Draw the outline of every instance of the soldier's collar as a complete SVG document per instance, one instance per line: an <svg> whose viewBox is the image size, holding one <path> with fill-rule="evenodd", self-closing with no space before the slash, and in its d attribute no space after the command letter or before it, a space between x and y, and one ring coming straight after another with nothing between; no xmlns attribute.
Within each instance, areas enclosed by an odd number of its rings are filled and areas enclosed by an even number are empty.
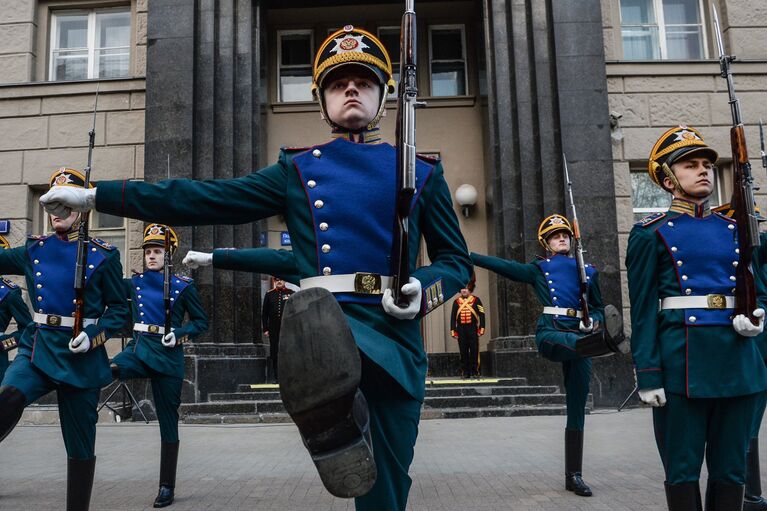
<svg viewBox="0 0 767 511"><path fill-rule="evenodd" d="M59 240L72 242L78 240L78 230L70 230L65 233L59 233L54 230L53 235L59 239Z"/></svg>
<svg viewBox="0 0 767 511"><path fill-rule="evenodd" d="M704 201L701 205L688 200L679 198L673 198L669 211L677 212L699 218L708 216L712 212L709 206L709 201Z"/></svg>
<svg viewBox="0 0 767 511"><path fill-rule="evenodd" d="M331 133L331 138L342 138L355 143L362 143L366 144L377 143L381 141L380 128L377 127L369 130L363 130L359 132L353 132L341 129L333 129Z"/></svg>

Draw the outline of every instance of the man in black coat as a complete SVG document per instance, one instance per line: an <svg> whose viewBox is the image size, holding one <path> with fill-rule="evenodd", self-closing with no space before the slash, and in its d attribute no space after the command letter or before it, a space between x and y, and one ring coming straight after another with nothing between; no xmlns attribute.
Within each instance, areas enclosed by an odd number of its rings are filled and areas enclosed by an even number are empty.
<svg viewBox="0 0 767 511"><path fill-rule="evenodd" d="M281 323L285 302L294 291L286 287L283 280L273 277L274 287L265 294L263 302L262 315L263 334L269 337L271 365L272 367L272 378L276 384L278 380L278 356L280 331Z"/></svg>

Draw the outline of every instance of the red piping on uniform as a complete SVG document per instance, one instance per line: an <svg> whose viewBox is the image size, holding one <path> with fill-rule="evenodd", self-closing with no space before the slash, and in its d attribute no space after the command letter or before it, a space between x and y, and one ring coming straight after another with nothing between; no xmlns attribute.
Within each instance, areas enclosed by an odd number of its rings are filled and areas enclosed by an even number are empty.
<svg viewBox="0 0 767 511"><path fill-rule="evenodd" d="M648 368L644 369L638 369L637 372L643 372L656 371L660 371L663 369L659 368Z"/></svg>

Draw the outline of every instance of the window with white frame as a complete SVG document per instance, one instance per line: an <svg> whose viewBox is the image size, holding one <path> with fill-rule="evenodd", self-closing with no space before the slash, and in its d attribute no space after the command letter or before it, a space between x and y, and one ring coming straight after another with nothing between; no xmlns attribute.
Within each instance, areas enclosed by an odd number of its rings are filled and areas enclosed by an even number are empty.
<svg viewBox="0 0 767 511"><path fill-rule="evenodd" d="M309 101L313 99L311 95L313 43L313 34L311 30L293 30L289 31L278 31L278 101L283 102Z"/></svg>
<svg viewBox="0 0 767 511"><path fill-rule="evenodd" d="M90 214L89 233L90 237L101 239L115 246L119 251L124 273L128 274L130 270L126 267L127 259L127 246L126 241L127 231L125 218L111 215L93 210ZM39 199L42 194L48 191L48 187L42 188L33 188L31 205L32 215L32 234L44 234L52 232L49 216L39 203Z"/></svg>
<svg viewBox="0 0 767 511"><path fill-rule="evenodd" d="M388 53L391 60L393 74L393 78L395 82L395 88L399 83L400 77L399 73L400 61L399 63L400 53L400 26L383 26L378 28L377 35L379 39Z"/></svg>
<svg viewBox="0 0 767 511"><path fill-rule="evenodd" d="M672 199L672 195L655 184L650 178L646 165L640 164L631 167L632 206L633 210L634 221L638 221L651 213L667 211ZM709 201L711 208L716 207L727 201L722 201L722 191L720 186L723 169L715 166L714 177L714 189Z"/></svg>
<svg viewBox="0 0 767 511"><path fill-rule="evenodd" d="M706 31L703 15L704 0L620 0L621 28L624 60L657 60L664 59L687 60L698 60L707 58Z"/></svg>
<svg viewBox="0 0 767 511"><path fill-rule="evenodd" d="M123 77L129 75L130 67L131 20L130 7L124 7L86 10L54 11L51 16L49 80L56 81Z"/></svg>
<svg viewBox="0 0 767 511"><path fill-rule="evenodd" d="M431 96L460 96L467 95L466 39L464 25L435 25L429 27L429 48Z"/></svg>

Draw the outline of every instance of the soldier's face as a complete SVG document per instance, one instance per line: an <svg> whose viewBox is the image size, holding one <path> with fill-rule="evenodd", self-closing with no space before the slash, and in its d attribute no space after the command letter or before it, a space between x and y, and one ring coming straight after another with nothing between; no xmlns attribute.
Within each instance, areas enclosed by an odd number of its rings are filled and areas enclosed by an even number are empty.
<svg viewBox="0 0 767 511"><path fill-rule="evenodd" d="M700 198L705 198L711 195L713 191L714 176L713 163L707 158L691 158L674 163L671 167L671 169L685 193L693 197ZM667 176L663 181L667 188L673 189L673 184Z"/></svg>
<svg viewBox="0 0 767 511"><path fill-rule="evenodd" d="M151 246L144 249L145 262L146 266L149 270L158 271L163 269L164 265L164 261L165 249L162 247L157 247Z"/></svg>
<svg viewBox="0 0 767 511"><path fill-rule="evenodd" d="M68 232L76 220L78 219L79 213L73 211L68 217L64 218L58 217L59 216L50 215L50 220L53 228L55 232L60 233L64 233Z"/></svg>
<svg viewBox="0 0 767 511"><path fill-rule="evenodd" d="M276 279L274 284L277 289L282 289L284 286L284 281L279 279Z"/></svg>
<svg viewBox="0 0 767 511"><path fill-rule="evenodd" d="M378 112L380 96L380 86L372 74L353 67L349 72L329 76L323 90L326 113L332 122L352 131L364 129L374 118Z"/></svg>
<svg viewBox="0 0 767 511"><path fill-rule="evenodd" d="M563 231L560 231L555 233L548 238L548 244L552 252L559 254L567 254L570 250L571 242L569 234Z"/></svg>
<svg viewBox="0 0 767 511"><path fill-rule="evenodd" d="M460 295L464 298L468 297L469 295L469 290L466 288L464 288L460 290Z"/></svg>

